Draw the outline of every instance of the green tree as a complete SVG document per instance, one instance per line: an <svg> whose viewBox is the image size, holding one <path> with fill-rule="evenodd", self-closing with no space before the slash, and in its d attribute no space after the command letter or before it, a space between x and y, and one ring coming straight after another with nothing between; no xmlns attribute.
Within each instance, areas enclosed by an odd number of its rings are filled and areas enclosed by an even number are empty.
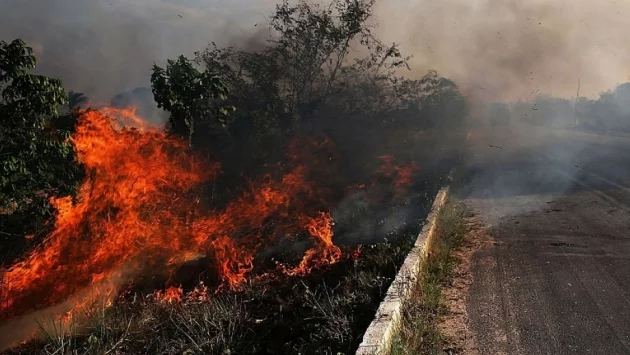
<svg viewBox="0 0 630 355"><path fill-rule="evenodd" d="M228 91L219 74L215 71L209 69L201 71L195 68L192 62L182 55L175 60L168 60L166 70L154 64L151 79L153 95L158 107L170 112L168 124L171 132L187 138L191 147L196 132L201 130L211 134L225 127L230 112L233 111L233 107L221 103L226 99Z"/></svg>
<svg viewBox="0 0 630 355"><path fill-rule="evenodd" d="M74 156L72 146L68 139L71 133L72 123L68 124L68 118L59 119L59 108L68 101L60 80L29 73L36 65L36 59L31 48L18 38L10 43L0 41L0 87L2 94L0 105L0 168L2 172L0 179L0 201L19 205L35 195L53 189L65 193L71 191L76 182L77 167L73 163Z"/></svg>
<svg viewBox="0 0 630 355"><path fill-rule="evenodd" d="M50 217L52 210L48 200L51 195L66 195L74 192L81 178L81 169L75 161L73 147L69 140L77 115L74 111L64 116L59 114L60 106L67 104L67 98L60 80L29 73L36 65L36 59L31 49L20 38L8 43L0 40L0 228L5 235L41 232L45 221Z"/></svg>

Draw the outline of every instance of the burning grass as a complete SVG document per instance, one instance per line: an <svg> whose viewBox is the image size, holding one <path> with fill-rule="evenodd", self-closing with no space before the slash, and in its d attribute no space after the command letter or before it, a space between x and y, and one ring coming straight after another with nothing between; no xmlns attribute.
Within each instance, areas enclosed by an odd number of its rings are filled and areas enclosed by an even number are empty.
<svg viewBox="0 0 630 355"><path fill-rule="evenodd" d="M414 165L397 166L395 157L382 155L372 177L340 188L323 184L314 155L335 156L329 141L291 144L286 163L275 166L274 170L221 203L211 204L202 199L204 186L220 177L221 167L194 154L184 142L144 123L132 110L101 109L84 112L72 140L87 177L76 197L52 197L57 213L54 229L42 244L0 273L0 345L7 347L32 338L8 353L136 353L148 347L151 353L305 353L348 352L358 345L362 334L405 253L405 248L386 244L363 248L360 259L356 243L341 247L332 242L336 229L347 231L361 213L351 212L337 229L330 209L348 196L358 196L363 210L388 205L419 203L418 193L414 202L408 197L416 169ZM393 239L411 242L417 233L417 225L388 220L386 231L398 230ZM324 168L327 176L335 176L334 164L329 157ZM37 340L42 333L47 342ZM406 214L405 221L415 219Z"/></svg>
<svg viewBox="0 0 630 355"><path fill-rule="evenodd" d="M54 353L125 354L283 354L312 353L323 354L352 353L360 343L363 331L371 321L374 313L395 274L396 265L402 263L417 230L406 230L407 245L380 244L363 248L361 258L354 260L347 259L326 270L314 271L306 277L293 279L267 278L245 282L241 291L227 291L217 295L208 294L198 287L196 295L180 301L181 293L175 292L169 296L169 291L147 295L127 294L113 306L107 305L90 309L82 325L73 324L67 334L47 327L45 341L35 341L9 351L5 354L50 354Z"/></svg>
<svg viewBox="0 0 630 355"><path fill-rule="evenodd" d="M341 258L341 251L332 242L332 220L328 212L309 209L308 202L317 205L319 197L311 182L306 180L306 168L299 164L275 181L270 177L227 204L223 210L210 210L201 204L195 190L200 184L213 178L218 172L218 165L201 161L187 151L184 142L171 138L159 130L121 128L108 116L96 111L88 111L83 116L72 139L80 160L85 166L88 178L83 184L76 200L69 197L53 198L52 202L58 212L54 230L44 245L4 272L0 319L5 319L43 307L54 305L79 292L88 285L99 285L99 294L115 297L125 279L159 268L166 278L180 265L201 256L212 255L213 267L221 286L237 289L254 267L254 258L261 247L272 244L274 238L291 237L307 231L315 245L307 251L298 266L281 266L288 275L300 275L319 265L333 264ZM141 121L124 109L116 112L120 118L135 124ZM273 231L264 230L265 222L274 217Z"/></svg>

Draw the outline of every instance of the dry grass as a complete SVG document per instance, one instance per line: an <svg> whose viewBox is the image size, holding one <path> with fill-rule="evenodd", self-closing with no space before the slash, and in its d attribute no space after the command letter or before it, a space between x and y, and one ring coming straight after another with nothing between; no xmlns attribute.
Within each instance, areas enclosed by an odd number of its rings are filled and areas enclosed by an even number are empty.
<svg viewBox="0 0 630 355"><path fill-rule="evenodd" d="M187 302L179 304L164 304L142 294L129 295L112 306L86 310L82 316L80 324L72 324L64 329L42 323L40 339L0 353L9 355L156 354L348 354L354 353L397 271L416 239L421 226L411 222L395 230L388 237L394 241L363 246L361 256L356 260L345 260L325 270L317 270L303 278L274 278L257 280L244 285L245 289L238 292L223 292L203 302ZM420 203L429 198L426 192L423 198L419 193L415 202Z"/></svg>
<svg viewBox="0 0 630 355"><path fill-rule="evenodd" d="M401 321L395 333L390 351L392 355L405 355L438 354L441 341L441 336L438 330L439 318L447 310L442 295L442 287L452 276L452 272L455 260L451 252L460 245L466 229L461 208L454 201L449 201L439 213L437 221L435 238L433 239L432 252L423 264L420 278L411 293L411 297L403 305Z"/></svg>
<svg viewBox="0 0 630 355"><path fill-rule="evenodd" d="M41 330L43 340L33 341L5 353L18 355L33 354L51 355L86 354L188 354L350 354L354 352L386 291L410 246L383 243L364 247L362 257L357 260L349 260L328 270L316 272L304 278L293 278L281 280L261 280L245 285L245 290L214 295L209 300L169 304L160 303L151 297L131 296L113 306L84 311L82 325L73 324L64 328L42 323Z"/></svg>

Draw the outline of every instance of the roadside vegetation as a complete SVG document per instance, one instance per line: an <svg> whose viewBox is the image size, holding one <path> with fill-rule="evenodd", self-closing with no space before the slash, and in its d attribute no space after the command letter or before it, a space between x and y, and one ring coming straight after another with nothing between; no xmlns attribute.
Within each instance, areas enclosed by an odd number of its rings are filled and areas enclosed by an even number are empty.
<svg viewBox="0 0 630 355"><path fill-rule="evenodd" d="M73 316L62 321L40 318L37 338L5 352L11 354L351 354L356 349L396 271L413 243L433 199L462 152L444 146L459 142L469 105L453 82L432 71L416 78L405 77L408 57L394 44L385 44L373 35L373 0L335 0L325 7L303 0L280 3L269 18L270 37L262 48L217 47L214 43L191 58L180 56L152 69L151 88L156 105L169 113L162 133L185 143L186 151L218 164L222 173L214 180L181 194L197 196L196 203L210 211L222 211L248 192L253 181L271 179L290 170L296 159L308 167L310 181L316 181L326 193L306 207L309 211L329 211L334 219L334 242L344 250L344 258L314 270L309 274L289 277L274 274L274 260L266 255L254 255L261 267L253 270L239 290L220 286L212 253L200 256L195 267L176 270L194 282L182 287L187 297L167 294L171 287L183 283L175 277L164 281L151 274L139 275L115 302L73 310ZM86 179L96 184L100 176L83 165L71 138L83 113L95 109L84 94L65 90L60 80L30 73L37 67L33 50L18 38L10 42L0 41L0 270L0 305L9 310L0 316L0 327L25 314L21 310L11 313L12 300L7 299L2 277L34 250L45 250L59 213L50 199L67 196L76 203L79 188ZM293 262L309 240L299 245L292 236L281 244L263 247ZM272 216L246 230L237 230L231 240L242 241L253 228L271 240L279 223ZM100 233L81 232L70 248L76 251L78 242L98 243L104 239ZM50 290L41 290L24 309L37 309L52 306L36 298ZM107 206L101 218L115 220L121 206ZM162 206L152 207L135 215L146 219L159 214ZM189 222L187 212L176 215L182 225ZM323 141L332 149L314 154ZM56 255L67 264L75 261L70 255ZM285 220L298 220L297 216L280 216ZM78 229L89 231L90 223L85 223Z"/></svg>
<svg viewBox="0 0 630 355"><path fill-rule="evenodd" d="M456 260L451 253L460 246L466 231L462 207L455 201L451 199L445 205L438 215L435 234L431 248L431 252L425 261L421 269L421 275L410 294L410 298L403 303L401 320L395 332L390 351L391 355L440 354L441 350L442 338L438 328L440 318L447 310L442 294L442 289L450 280L453 276L453 268Z"/></svg>
<svg viewBox="0 0 630 355"><path fill-rule="evenodd" d="M185 139L196 153L220 163L222 173L219 179L208 186L204 201L220 207L240 192L251 180L269 173L270 167L284 161L290 146L305 137L331 141L339 155L334 163L344 167L331 179L329 170L320 179L334 189L343 189L373 172L376 157L393 153L398 160L425 162L430 169L451 156L436 156L435 141L443 142L442 132L461 126L468 108L455 83L431 71L419 78L406 78L407 58L396 45L383 43L373 35L373 1L335 0L325 7L300 0L293 3L286 1L279 4L269 20L270 35L263 49L211 46L198 52L194 58L179 57L169 61L165 67L153 66L151 78L153 96L158 106L170 114L165 129L169 134ZM84 94L65 90L60 80L33 74L37 61L33 51L24 41L18 39L8 42L0 41L0 146L0 265L8 263L45 239L53 226L55 211L49 200L53 196L73 196L85 176L81 162L76 160L73 144L69 138L83 109L89 106L89 99ZM439 170L435 179L441 179L446 175Z"/></svg>
<svg viewBox="0 0 630 355"><path fill-rule="evenodd" d="M109 305L82 310L86 319L79 324L71 324L67 331L61 331L61 324L56 328L46 319L41 320L44 339L27 344L6 353L19 355L34 354L202 354L352 354L360 342L362 333L369 324L396 271L410 249L418 230L408 230L406 238L407 242L396 245L385 243L364 247L361 258L343 262L324 272L315 272L305 278L291 282L271 278L249 282L240 292L226 292L216 296L200 288L194 297L181 301L154 294L144 295L125 295L115 306Z"/></svg>

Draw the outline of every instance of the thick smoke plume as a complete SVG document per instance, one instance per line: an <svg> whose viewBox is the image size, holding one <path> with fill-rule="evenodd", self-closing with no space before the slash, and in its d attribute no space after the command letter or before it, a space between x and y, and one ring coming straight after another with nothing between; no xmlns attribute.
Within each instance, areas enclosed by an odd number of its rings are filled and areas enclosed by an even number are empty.
<svg viewBox="0 0 630 355"><path fill-rule="evenodd" d="M429 68L438 70L440 74L455 80L466 93L483 99L498 100L528 99L532 93L537 91L564 97L575 97L577 80L581 79L581 96L593 96L627 80L630 73L630 49L627 40L630 29L630 3L625 1L565 0L459 0L427 1L396 0L379 2L379 30L386 39L399 42L406 52L413 54L412 67L421 74Z"/></svg>
<svg viewBox="0 0 630 355"><path fill-rule="evenodd" d="M2 0L0 4L0 40L10 41L16 38L21 38L34 48L38 59L38 71L43 74L61 78L66 89L85 93L91 100L106 103L115 95L148 86L152 62L161 62L181 54L192 55L194 51L202 49L212 40L226 45L245 30L253 30L256 22L264 21L264 15L273 8L271 2L226 1L188 1L184 2L148 0L135 1L123 0L99 0L93 1L71 0L45 1L37 0Z"/></svg>
<svg viewBox="0 0 630 355"><path fill-rule="evenodd" d="M537 91L567 97L575 95L577 78L581 78L583 95L592 96L628 79L630 51L626 41L630 28L630 3L622 1L568 0L457 0L433 1L392 0L377 2L378 32L386 40L399 42L406 54L413 54L412 69L422 76L429 69L436 69L443 75L455 80L469 95L495 100L528 98L531 93ZM32 0L5 0L0 3L0 32L5 40L21 37L34 46L40 60L40 70L45 74L60 77L68 89L83 92L97 100L108 100L114 95L148 85L151 63L184 53L190 55L211 41L246 46L255 24L265 22L265 15L273 10L274 1L209 1L193 0L184 2L166 1L98 1L62 0L51 2Z"/></svg>

